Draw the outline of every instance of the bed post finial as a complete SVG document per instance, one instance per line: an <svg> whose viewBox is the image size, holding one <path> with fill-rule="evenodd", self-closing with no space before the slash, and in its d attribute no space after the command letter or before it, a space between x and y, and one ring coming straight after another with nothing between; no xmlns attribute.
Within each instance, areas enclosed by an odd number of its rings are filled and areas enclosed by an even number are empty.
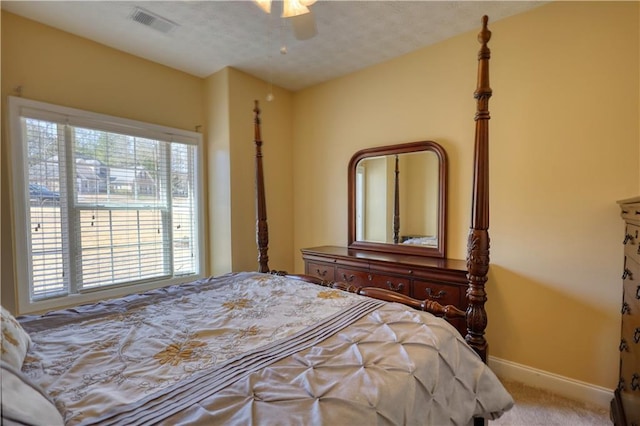
<svg viewBox="0 0 640 426"><path fill-rule="evenodd" d="M261 144L261 134L260 123L261 125L260 116L259 100L254 100L254 110L253 108L254 116L254 141L260 141Z"/></svg>
<svg viewBox="0 0 640 426"><path fill-rule="evenodd" d="M488 106L492 92L489 82L489 68L490 50L487 46L492 34L487 28L488 16L482 16L482 29L478 36L478 40L481 45L478 55L478 73L477 88L473 95L477 102L474 156L474 167L472 205L472 216L467 248L467 273L468 282L467 297L469 304L467 310L467 330L466 341L478 352L482 359L486 361L488 345L484 336L487 323L487 316L485 308L486 296L485 287L489 266L489 162L489 144L488 124L490 117Z"/></svg>
<svg viewBox="0 0 640 426"><path fill-rule="evenodd" d="M258 254L259 272L264 273L269 273L267 250L268 252L268 230L266 208L262 154L262 145L260 123L260 110L258 100L254 100L254 140L256 152L255 155L255 169L256 175L255 179L256 193L256 230L257 234L256 238L258 249Z"/></svg>

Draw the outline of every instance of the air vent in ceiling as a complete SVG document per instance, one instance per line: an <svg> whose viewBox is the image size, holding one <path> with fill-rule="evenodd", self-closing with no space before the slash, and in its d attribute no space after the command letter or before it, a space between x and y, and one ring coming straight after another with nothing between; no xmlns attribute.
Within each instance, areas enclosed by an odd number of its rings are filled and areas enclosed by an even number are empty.
<svg viewBox="0 0 640 426"><path fill-rule="evenodd" d="M177 24L169 20L151 12L142 8L136 7L131 15L131 19L141 24L145 25L163 33L168 33L175 28Z"/></svg>

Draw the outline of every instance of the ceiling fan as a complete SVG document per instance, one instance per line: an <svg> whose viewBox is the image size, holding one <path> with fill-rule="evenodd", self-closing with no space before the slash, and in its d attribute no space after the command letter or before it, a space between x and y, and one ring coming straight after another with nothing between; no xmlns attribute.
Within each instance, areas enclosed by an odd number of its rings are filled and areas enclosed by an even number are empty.
<svg viewBox="0 0 640 426"><path fill-rule="evenodd" d="M301 40L305 40L311 38L317 34L317 30L314 17L309 7L317 1L315 0L283 0L282 5L282 17L291 22L296 39ZM271 13L272 0L253 0L261 9L267 13Z"/></svg>

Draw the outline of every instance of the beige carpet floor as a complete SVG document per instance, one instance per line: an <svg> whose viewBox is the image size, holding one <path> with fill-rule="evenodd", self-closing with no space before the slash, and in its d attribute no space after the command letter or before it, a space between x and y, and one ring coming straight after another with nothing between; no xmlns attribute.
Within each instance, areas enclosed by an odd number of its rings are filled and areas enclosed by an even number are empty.
<svg viewBox="0 0 640 426"><path fill-rule="evenodd" d="M591 426L612 425L609 415L609 411L596 407L589 407L583 403L574 401L551 393L547 391L536 389L517 382L503 380L504 385L514 398L516 405L498 420L489 422L489 426L535 426L539 425L549 426L553 425L564 426Z"/></svg>

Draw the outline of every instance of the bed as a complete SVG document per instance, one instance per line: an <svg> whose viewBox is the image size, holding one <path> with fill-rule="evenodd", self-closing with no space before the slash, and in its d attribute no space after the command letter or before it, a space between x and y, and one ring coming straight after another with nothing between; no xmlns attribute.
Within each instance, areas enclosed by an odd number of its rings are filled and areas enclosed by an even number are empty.
<svg viewBox="0 0 640 426"><path fill-rule="evenodd" d="M400 238L400 242L403 244L411 244L427 246L433 247L437 246L437 236L423 236L411 235L407 235Z"/></svg>
<svg viewBox="0 0 640 426"><path fill-rule="evenodd" d="M260 110L255 106L258 272L237 272L64 310L15 318L2 309L2 415L4 424L78 425L277 424L313 425L332 424L475 424L499 417L513 405L513 400L484 362L487 345L484 335L486 321L484 285L488 268L488 193L487 188L488 100L492 93L488 83L489 33L485 16L481 33L478 78L472 227L469 236L468 266L469 270L468 308L466 312L431 301L415 300L392 292L270 270L268 264L268 237L262 161ZM460 317L467 318L468 332L464 338L446 319Z"/></svg>

